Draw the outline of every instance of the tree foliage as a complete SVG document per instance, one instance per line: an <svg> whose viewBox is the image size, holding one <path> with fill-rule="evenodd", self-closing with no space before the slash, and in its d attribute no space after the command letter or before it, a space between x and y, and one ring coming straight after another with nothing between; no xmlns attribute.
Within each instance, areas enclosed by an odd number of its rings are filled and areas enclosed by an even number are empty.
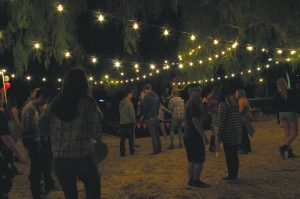
<svg viewBox="0 0 300 199"><path fill-rule="evenodd" d="M67 1L62 2L65 8L68 12L59 13L56 8L58 5L55 1L47 0L28 0L6 1L2 0L0 10L6 10L6 19L8 22L4 28L5 37L3 44L0 48L8 50L12 53L14 65L18 74L24 73L27 69L30 61L48 68L53 59L56 63L61 64L63 60L65 51L71 49L75 55L81 51L80 45L78 44L76 30L76 22L79 15L85 8L85 0ZM42 50L35 50L33 46L35 42L40 43Z"/></svg>

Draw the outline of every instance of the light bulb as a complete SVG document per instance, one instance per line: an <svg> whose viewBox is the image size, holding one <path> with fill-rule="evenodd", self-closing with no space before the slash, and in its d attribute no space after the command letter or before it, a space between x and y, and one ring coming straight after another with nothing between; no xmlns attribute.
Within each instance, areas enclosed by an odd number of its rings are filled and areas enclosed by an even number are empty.
<svg viewBox="0 0 300 199"><path fill-rule="evenodd" d="M62 12L64 9L63 5L61 4L60 3L57 7L57 10L60 12Z"/></svg>

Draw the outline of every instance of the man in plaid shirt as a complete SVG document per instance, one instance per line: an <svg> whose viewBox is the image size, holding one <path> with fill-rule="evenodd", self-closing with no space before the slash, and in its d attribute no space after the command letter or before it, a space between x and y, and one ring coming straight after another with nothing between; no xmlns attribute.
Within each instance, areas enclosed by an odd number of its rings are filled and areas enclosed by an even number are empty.
<svg viewBox="0 0 300 199"><path fill-rule="evenodd" d="M175 131L177 131L179 140L179 148L182 148L182 141L183 143L182 134L182 129L185 110L185 105L184 101L180 96L180 91L172 89L172 98L170 99L168 108L172 113L171 125L170 134L170 147L169 145L168 149L174 149L174 135Z"/></svg>

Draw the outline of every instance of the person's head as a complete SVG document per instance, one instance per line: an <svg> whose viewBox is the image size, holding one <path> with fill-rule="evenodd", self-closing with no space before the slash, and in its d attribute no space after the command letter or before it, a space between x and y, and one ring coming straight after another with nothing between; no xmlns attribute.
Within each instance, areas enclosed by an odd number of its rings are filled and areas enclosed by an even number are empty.
<svg viewBox="0 0 300 199"><path fill-rule="evenodd" d="M35 88L31 90L30 93L30 99L32 99L32 100L36 98L37 91L41 89L42 88Z"/></svg>
<svg viewBox="0 0 300 199"><path fill-rule="evenodd" d="M201 100L199 99L201 99L201 95L202 91L200 87L197 85L190 85L188 88L189 99Z"/></svg>
<svg viewBox="0 0 300 199"><path fill-rule="evenodd" d="M288 87L286 80L283 78L279 78L277 81L277 88L280 93L287 92L285 91L289 88Z"/></svg>
<svg viewBox="0 0 300 199"><path fill-rule="evenodd" d="M235 93L235 97L238 99L245 98L247 98L246 93L244 89L237 89Z"/></svg>
<svg viewBox="0 0 300 199"><path fill-rule="evenodd" d="M220 90L219 100L222 102L225 102L226 101L226 97L230 95L230 92L228 87L221 87Z"/></svg>
<svg viewBox="0 0 300 199"><path fill-rule="evenodd" d="M131 89L127 89L123 91L123 98L128 98L126 99L131 100L133 95L132 90Z"/></svg>
<svg viewBox="0 0 300 199"><path fill-rule="evenodd" d="M34 100L33 98L33 103L37 105L38 106L43 106L48 103L48 99L49 95L46 89L43 89L41 88L37 90L35 96Z"/></svg>
<svg viewBox="0 0 300 199"><path fill-rule="evenodd" d="M146 94L152 91L152 88L151 84L146 84L145 86L144 84L143 91L145 94Z"/></svg>
<svg viewBox="0 0 300 199"><path fill-rule="evenodd" d="M88 96L89 94L89 89L88 82L86 74L84 70L80 68L71 68L66 74L64 78L62 93L63 96L67 96L71 98L75 98L76 99L84 96Z"/></svg>

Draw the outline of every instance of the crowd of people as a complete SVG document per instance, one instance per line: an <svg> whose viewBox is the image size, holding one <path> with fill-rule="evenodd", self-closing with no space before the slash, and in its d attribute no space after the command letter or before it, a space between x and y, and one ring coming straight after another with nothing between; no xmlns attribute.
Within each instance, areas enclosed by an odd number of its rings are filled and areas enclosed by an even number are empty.
<svg viewBox="0 0 300 199"><path fill-rule="evenodd" d="M84 183L87 199L99 199L101 195L101 183L100 174L95 157L95 146L103 144L102 133L103 114L97 105L90 92L87 78L83 69L73 68L66 73L62 89L51 101L45 88L37 88L32 90L19 115L16 106L10 99L6 104L4 99L5 93L0 92L0 199L7 199L11 188L14 176L20 174L14 165L15 161L27 164L24 156L19 147L21 140L26 149L30 163L29 183L33 199L41 199L43 195L55 190L62 190L66 199L78 199L77 182L79 179ZM131 89L124 90L122 99L119 104L120 126L120 155L123 159L126 155L125 140L128 138L130 156L136 154L135 146L135 130L137 122L142 122L146 124L152 143L152 156L164 152L160 137L162 132L168 151L177 148L185 148L187 159L188 181L187 188L209 188L208 184L202 181L201 176L206 154L204 145L210 145L208 150L214 153L217 159L220 155L221 142L223 145L228 173L223 180L232 181L238 179L239 163L238 153L245 154L251 153L250 137L254 135L253 117L251 113L251 106L243 89L237 89L234 95L227 87L215 88L206 96L202 96L202 89L197 85L190 85L186 88L173 87L171 93L167 89L160 98L150 84L145 84L139 98L138 119L132 100L133 94ZM285 80L281 77L277 82L278 93L275 97L275 102L279 112L280 123L284 130L285 139L283 145L279 149L279 153L282 158L292 158L296 157L291 146L298 134L298 121L295 109L297 102L297 97L294 91L289 89ZM171 116L169 141L164 123L166 112ZM181 96L183 88L187 90L189 97L185 102ZM56 185L53 176L53 172L56 176L60 186ZM212 135L210 141L206 130L210 130ZM175 133L178 137L178 144L174 141Z"/></svg>

